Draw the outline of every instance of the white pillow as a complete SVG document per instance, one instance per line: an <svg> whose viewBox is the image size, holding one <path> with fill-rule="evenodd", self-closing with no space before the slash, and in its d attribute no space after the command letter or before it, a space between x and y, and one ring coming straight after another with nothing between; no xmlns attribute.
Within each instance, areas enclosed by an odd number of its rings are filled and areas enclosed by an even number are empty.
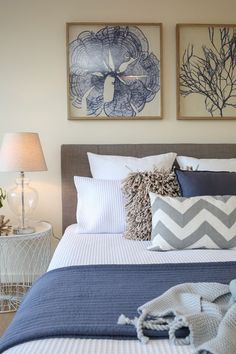
<svg viewBox="0 0 236 354"><path fill-rule="evenodd" d="M87 177L81 177L75 176L74 181L77 191L78 196L76 218L77 216L78 229L79 233L123 233L125 230L125 213L124 204L120 181L100 180Z"/></svg>
<svg viewBox="0 0 236 354"><path fill-rule="evenodd" d="M179 165L180 168L184 170L188 170L211 171L221 171L236 172L236 158L226 159L200 159L192 157L184 156L177 156L177 161Z"/></svg>
<svg viewBox="0 0 236 354"><path fill-rule="evenodd" d="M88 152L88 157L91 173L94 178L112 180L117 180L126 178L130 172L141 172L141 171L157 169L170 170L172 167L177 154L174 153L168 153L159 155L143 157L143 158L121 156L105 155L100 155Z"/></svg>

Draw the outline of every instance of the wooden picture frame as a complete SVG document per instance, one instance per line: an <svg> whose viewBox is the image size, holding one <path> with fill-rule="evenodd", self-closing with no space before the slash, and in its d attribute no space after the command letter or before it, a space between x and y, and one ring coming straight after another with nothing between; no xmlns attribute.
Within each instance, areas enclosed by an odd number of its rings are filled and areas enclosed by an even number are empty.
<svg viewBox="0 0 236 354"><path fill-rule="evenodd" d="M68 108L68 119L73 120L121 120L162 119L162 73L163 69L162 56L162 24L158 23L66 23L67 31L67 86Z"/></svg>
<svg viewBox="0 0 236 354"><path fill-rule="evenodd" d="M202 119L213 120L236 119L236 49L235 45L236 25L228 24L177 24L176 29L177 69L177 119Z"/></svg>

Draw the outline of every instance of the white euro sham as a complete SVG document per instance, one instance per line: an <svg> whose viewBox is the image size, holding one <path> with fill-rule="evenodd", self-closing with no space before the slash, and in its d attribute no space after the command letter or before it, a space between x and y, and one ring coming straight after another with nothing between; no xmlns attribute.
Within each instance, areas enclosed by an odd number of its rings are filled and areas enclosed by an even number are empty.
<svg viewBox="0 0 236 354"><path fill-rule="evenodd" d="M169 170L172 168L174 161L176 157L176 154L172 152L169 153L151 156L147 156L142 158L122 156L106 155L101 155L87 152L91 172L92 176L97 179L116 180L120 180L126 178L130 172L139 172L147 170L160 169Z"/></svg>
<svg viewBox="0 0 236 354"><path fill-rule="evenodd" d="M184 170L188 170L209 171L221 171L236 172L236 158L226 159L200 159L192 157L184 156L177 156L177 161L180 168L180 169Z"/></svg>

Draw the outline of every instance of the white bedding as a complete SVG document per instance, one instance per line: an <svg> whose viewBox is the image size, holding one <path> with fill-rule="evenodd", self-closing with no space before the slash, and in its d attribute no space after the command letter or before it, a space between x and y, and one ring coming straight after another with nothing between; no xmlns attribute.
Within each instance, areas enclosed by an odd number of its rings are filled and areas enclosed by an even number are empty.
<svg viewBox="0 0 236 354"><path fill-rule="evenodd" d="M66 266L94 264L142 264L165 263L180 263L203 262L219 262L236 261L236 249L226 250L188 250L161 252L150 251L146 248L151 245L151 241L139 241L127 240L120 234L78 234L76 224L68 227L55 252L52 260L49 266L49 270Z"/></svg>
<svg viewBox="0 0 236 354"><path fill-rule="evenodd" d="M77 233L77 225L71 225L66 231L56 250L49 267L49 270L72 265L101 264L126 264L175 263L204 262L223 262L236 260L236 250L194 250L182 251L158 252L147 251L147 247L151 243L148 241L136 241L126 240L119 234L111 234L107 235L99 234L92 234L86 235ZM167 340L150 341L147 345L143 345L136 340L106 340L55 338L34 341L19 345L4 352L7 354L127 354L188 354L193 352L190 346L181 347L171 346Z"/></svg>

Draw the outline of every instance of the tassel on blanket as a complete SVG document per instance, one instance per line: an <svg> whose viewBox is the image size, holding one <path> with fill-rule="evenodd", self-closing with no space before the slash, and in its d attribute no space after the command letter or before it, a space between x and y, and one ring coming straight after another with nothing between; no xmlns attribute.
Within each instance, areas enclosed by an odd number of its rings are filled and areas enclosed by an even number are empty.
<svg viewBox="0 0 236 354"><path fill-rule="evenodd" d="M131 324L135 325L134 322L136 318L133 320L129 319L129 318L122 314L121 314L118 319L117 323L123 325L127 324Z"/></svg>
<svg viewBox="0 0 236 354"><path fill-rule="evenodd" d="M137 332L137 336L140 341L144 344L145 344L148 342L149 338L145 336L144 337L143 330L144 321L146 314L145 312L144 314L140 315L140 317L139 318L135 317L134 319L130 319L124 315L123 314L119 316L117 323L123 325L132 325L136 327Z"/></svg>
<svg viewBox="0 0 236 354"><path fill-rule="evenodd" d="M164 320L160 318L154 319L152 318L144 320L147 316L147 312L143 312L138 319L136 316L134 319L131 319L122 314L122 315L119 316L117 323L123 325L132 325L136 328L137 334L137 338L144 344L146 344L149 340L149 338L143 334L143 329L162 330L168 330L169 328L168 320Z"/></svg>
<svg viewBox="0 0 236 354"><path fill-rule="evenodd" d="M188 336L184 338L176 338L176 332L177 330L182 328L185 327L189 328L189 323L184 319L186 318L179 317L175 317L175 318L170 324L168 329L169 329L168 335L169 333L169 339L172 344L177 345L189 345L190 343L190 336Z"/></svg>
<svg viewBox="0 0 236 354"><path fill-rule="evenodd" d="M138 339L143 343L147 343L149 338L144 335L143 331L146 329L159 330L167 330L169 335L170 343L177 345L194 345L197 354L203 353L220 354L236 354L236 336L231 335L236 329L236 279L231 281L229 285L217 283L186 283L177 285L169 289L162 295L146 303L138 308L139 317L132 320L122 315L119 319L119 324L133 325L136 329ZM177 333L179 329L183 329L185 334L185 338L178 338Z"/></svg>
<svg viewBox="0 0 236 354"><path fill-rule="evenodd" d="M140 316L138 319L136 327L137 331L137 336L140 341L144 344L146 344L149 340L150 339L146 336L144 336L143 331L144 320L146 316L146 312L144 311Z"/></svg>

